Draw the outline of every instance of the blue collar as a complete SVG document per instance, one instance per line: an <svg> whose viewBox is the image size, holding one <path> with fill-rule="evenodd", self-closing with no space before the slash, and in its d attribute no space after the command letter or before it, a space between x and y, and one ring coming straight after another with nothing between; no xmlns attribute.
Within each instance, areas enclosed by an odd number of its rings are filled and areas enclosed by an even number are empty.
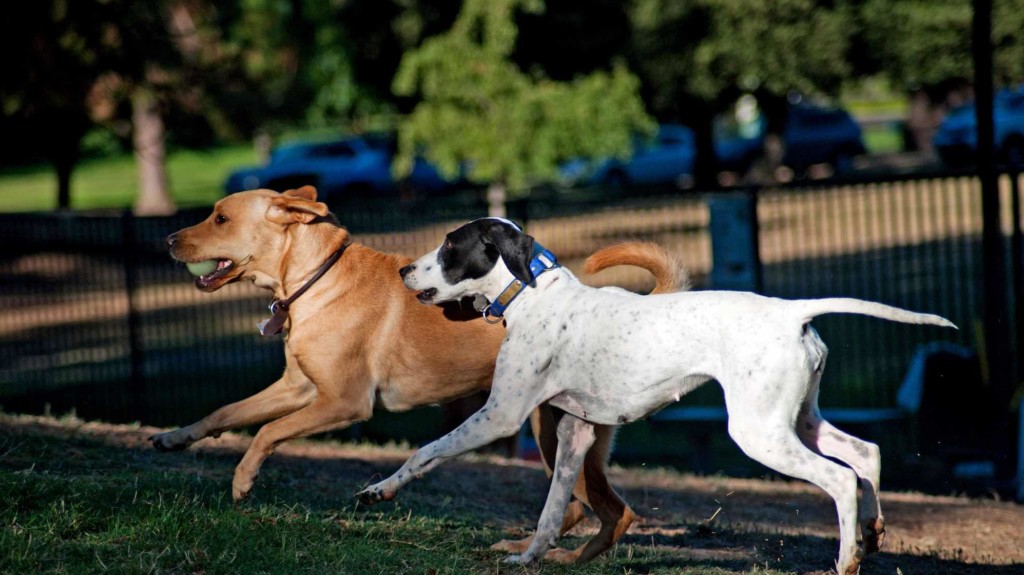
<svg viewBox="0 0 1024 575"><path fill-rule="evenodd" d="M494 301L485 308L482 313L484 320L490 323L497 323L501 321L507 308L511 303L528 284L518 279L514 279L497 297ZM561 266L554 255L540 244L535 242L529 268L533 278L530 283L544 272Z"/></svg>

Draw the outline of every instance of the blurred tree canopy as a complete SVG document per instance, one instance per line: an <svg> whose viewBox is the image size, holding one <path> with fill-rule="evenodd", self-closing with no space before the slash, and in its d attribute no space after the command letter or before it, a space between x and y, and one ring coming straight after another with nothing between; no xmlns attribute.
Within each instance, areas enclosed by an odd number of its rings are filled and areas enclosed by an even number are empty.
<svg viewBox="0 0 1024 575"><path fill-rule="evenodd" d="M67 204L71 170L79 156L81 138L98 123L128 144L135 96L149 94L148 109L162 117L170 145L194 147L249 138L256 133L315 127L348 131L401 125L404 152L399 164L408 168L410 152L420 145L450 172L471 158L475 177L500 179L515 184L552 177L554 162L577 153L607 154L628 152L630 130L651 128L644 110L659 120L685 123L697 130L701 170L713 171L711 118L745 92L756 95L773 131L780 131L787 94L832 97L853 77L883 73L898 87L932 89L971 81L970 45L971 0L588 0L501 0L490 5L476 0L162 0L146 3L123 0L42 0L28 3L0 23L0 127L8 137L0 145L0 164L46 158L56 166L62 204ZM1024 0L994 0L993 36L997 85L1012 85L1024 81Z"/></svg>
<svg viewBox="0 0 1024 575"><path fill-rule="evenodd" d="M396 169L404 174L412 170L413 158L421 152L451 178L467 167L470 180L522 188L533 181L555 179L560 163L575 157L594 157L629 154L634 135L654 130L639 95L639 82L621 65L615 65L610 72L596 71L567 82L552 81L537 70L527 75L510 58L516 46L517 28L513 15L516 9L538 14L544 7L539 0L466 0L451 30L425 40L420 47L407 52L393 81L396 94L420 97L420 101L400 125Z"/></svg>
<svg viewBox="0 0 1024 575"><path fill-rule="evenodd" d="M966 0L868 0L860 9L865 37L881 70L887 74L899 85L930 88L959 83L970 83L973 77L971 50L972 4ZM994 78L996 85L1008 86L1024 81L1024 0L993 0L993 14Z"/></svg>

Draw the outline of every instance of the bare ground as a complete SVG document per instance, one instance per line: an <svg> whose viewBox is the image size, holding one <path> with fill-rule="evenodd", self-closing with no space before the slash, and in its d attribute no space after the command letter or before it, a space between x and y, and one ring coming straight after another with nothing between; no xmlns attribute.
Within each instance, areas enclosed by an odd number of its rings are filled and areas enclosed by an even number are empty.
<svg viewBox="0 0 1024 575"><path fill-rule="evenodd" d="M787 573L815 573L834 559L837 530L832 502L819 489L801 482L694 476L660 469L614 468L611 479L643 519L631 529L613 553L632 553L638 549L652 549L668 564L706 564L720 567L724 573L745 573L767 567ZM931 496L914 493L882 493L888 531L883 552L865 560L863 574L1024 574L1024 506L988 499ZM405 506L412 513L469 517L517 536L532 529L546 494L546 482L537 463L474 454L443 466L406 488L393 505ZM394 471L411 451L400 447L375 447L304 440L281 446L265 467L254 494L273 486L298 503L338 509L355 506L351 495L367 483ZM79 420L0 415L0 434L7 452L17 448L16 438L25 434L42 435L73 442L88 441L127 449L125 460L115 465L141 466L220 478L228 491L233 467L250 438L231 433L201 442L185 452L167 454L154 451L146 439L156 428L83 422ZM583 536L593 533L597 525L589 520L570 535ZM83 455L71 447L59 456L70 460Z"/></svg>

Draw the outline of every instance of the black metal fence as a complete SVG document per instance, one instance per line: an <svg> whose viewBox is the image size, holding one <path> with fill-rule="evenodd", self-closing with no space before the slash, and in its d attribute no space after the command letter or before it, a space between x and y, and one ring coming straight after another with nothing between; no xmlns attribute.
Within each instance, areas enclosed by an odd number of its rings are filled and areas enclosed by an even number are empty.
<svg viewBox="0 0 1024 575"><path fill-rule="evenodd" d="M259 337L255 329L271 296L246 283L231 285L211 295L196 291L185 268L170 261L162 241L167 234L205 218L204 209L164 218L135 218L129 215L0 214L0 404L7 411L75 411L83 417L164 425L186 423L223 404L260 390L283 369L280 339ZM828 183L764 189L755 192L760 291L783 297L855 296L946 316L962 327L960 331L901 325L853 316L822 317L814 323L832 350L822 392L823 407L891 408L911 357L921 344L940 339L979 349L981 234L980 190L975 178L953 176L868 183ZM709 288L713 267L708 194L662 190L627 191L612 195L599 190L539 193L509 205L510 217L526 220L528 231L577 271L586 255L609 243L630 239L655 240L680 253L690 268L696 289ZM486 213L484 202L473 196L407 204L400 201L339 207L336 213L357 240L377 249L417 256L434 247L449 228ZM614 268L586 281L644 291L653 282L639 270ZM1004 207L1018 190L1015 179L1003 177ZM1009 208L1002 218L1008 239L1015 222ZM716 391L690 399L696 403L714 403Z"/></svg>

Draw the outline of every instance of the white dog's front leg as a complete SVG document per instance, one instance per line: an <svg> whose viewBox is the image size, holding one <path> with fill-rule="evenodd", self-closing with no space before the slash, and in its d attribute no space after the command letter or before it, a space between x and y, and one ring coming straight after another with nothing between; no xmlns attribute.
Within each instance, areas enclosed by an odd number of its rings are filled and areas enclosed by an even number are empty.
<svg viewBox="0 0 1024 575"><path fill-rule="evenodd" d="M390 477L359 492L356 496L361 502L367 505L392 499L398 490L413 479L419 477L447 459L486 445L496 440L515 434L526 420L533 405L509 411L510 405L504 405L501 413L495 410L495 395L493 391L489 401L478 411L454 430L441 438L425 446L412 455L400 469Z"/></svg>
<svg viewBox="0 0 1024 575"><path fill-rule="evenodd" d="M587 453L595 441L596 436L593 424L566 413L559 423L557 428L558 442L554 471L548 496L534 536L528 549L520 556L512 556L508 560L523 563L530 563L543 556L555 542L560 532L567 506Z"/></svg>

